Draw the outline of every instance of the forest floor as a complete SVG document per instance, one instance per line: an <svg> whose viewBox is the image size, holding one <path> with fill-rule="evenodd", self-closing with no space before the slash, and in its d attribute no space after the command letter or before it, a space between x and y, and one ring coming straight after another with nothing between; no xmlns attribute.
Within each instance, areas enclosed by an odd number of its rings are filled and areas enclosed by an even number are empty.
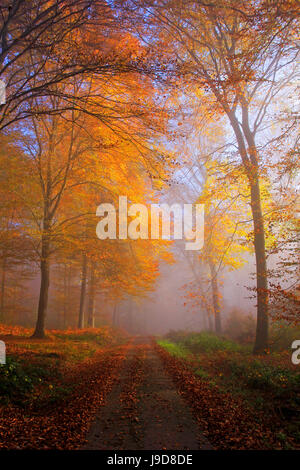
<svg viewBox="0 0 300 470"><path fill-rule="evenodd" d="M0 367L0 449L38 449L165 450L226 449L272 449L295 448L295 433L287 436L287 424L297 425L292 416L279 416L272 408L279 403L272 395L248 389L247 383L243 383L243 394L237 393L237 384L241 384L241 352L229 351L230 361L225 351L212 355L204 353L197 356L189 353L176 343L156 342L150 338L119 336L109 328L61 332L51 331L46 339L40 340L30 338L31 331L14 328L9 331L0 325L0 339L5 341L7 348L7 364ZM295 413L293 392L288 382L280 413ZM246 372L254 380L252 363L244 356ZM266 403L266 407L251 406L251 395ZM239 368L231 368L236 353ZM258 369L259 378L263 369ZM226 376L225 386L221 385ZM274 378L282 380L281 376Z"/></svg>
<svg viewBox="0 0 300 470"><path fill-rule="evenodd" d="M107 400L106 406L102 409L91 427L85 449L117 450L154 450L161 449L184 450L213 449L202 433L193 417L192 412L177 391L172 380L165 370L162 363L149 338L135 337L129 348L118 380Z"/></svg>

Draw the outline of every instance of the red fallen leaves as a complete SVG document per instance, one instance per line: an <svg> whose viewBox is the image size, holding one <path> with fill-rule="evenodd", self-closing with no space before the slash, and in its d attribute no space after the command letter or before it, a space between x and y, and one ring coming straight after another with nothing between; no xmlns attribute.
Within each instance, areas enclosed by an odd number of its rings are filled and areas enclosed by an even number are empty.
<svg viewBox="0 0 300 470"><path fill-rule="evenodd" d="M136 415L137 413L136 406L138 402L137 391L139 385L142 379L143 375L143 355L144 351L143 347L139 346L135 346L134 351L134 356L129 368L129 372L126 383L124 385L123 390L120 396L120 401L125 411L124 417L132 421L138 422L139 420Z"/></svg>
<svg viewBox="0 0 300 470"><path fill-rule="evenodd" d="M264 415L255 414L248 409L243 402L235 397L232 397L229 393L221 392L217 386L209 386L206 382L195 376L186 363L182 360L170 355L167 351L157 345L154 345L165 366L178 388L180 393L193 409L195 418L196 418L203 433L217 450L228 450L233 449L237 450L264 449L268 448L275 449L280 449L281 445L276 439L268 425L264 421Z"/></svg>
<svg viewBox="0 0 300 470"><path fill-rule="evenodd" d="M88 440L87 449L111 450L116 449L123 450L136 448L142 434L138 414L139 397L138 390L143 377L144 366L143 355L144 349L140 346L131 345L128 349L128 353L122 371L119 376L118 385L110 397L110 399L106 404L103 414L102 424L98 423L99 427L92 428ZM98 439L101 434L101 443ZM102 431L104 426L105 432Z"/></svg>
<svg viewBox="0 0 300 470"><path fill-rule="evenodd" d="M27 337L33 334L33 329L30 329L19 326L11 326L5 325L0 323L0 336L5 335L5 336L9 335L24 338L22 337Z"/></svg>
<svg viewBox="0 0 300 470"><path fill-rule="evenodd" d="M75 389L69 399L57 406L53 405L49 408L40 410L37 412L30 408L24 409L11 405L0 408L0 449L78 449L83 445L90 422L96 412L100 407L115 380L126 353L127 345L111 350L99 351L90 359L86 360L72 368L67 369L64 383L75 383Z"/></svg>
<svg viewBox="0 0 300 470"><path fill-rule="evenodd" d="M27 342L29 337L31 342L43 344L49 342L57 341L58 338L73 339L78 339L87 335L99 336L102 340L103 344L116 344L117 338L114 330L109 326L103 326L100 328L94 328L76 329L56 330L52 329L46 331L47 336L43 339L31 338L34 332L33 328L30 329L15 325L5 325L0 323L0 335L5 341L22 342ZM122 336L124 336L126 332L122 331Z"/></svg>

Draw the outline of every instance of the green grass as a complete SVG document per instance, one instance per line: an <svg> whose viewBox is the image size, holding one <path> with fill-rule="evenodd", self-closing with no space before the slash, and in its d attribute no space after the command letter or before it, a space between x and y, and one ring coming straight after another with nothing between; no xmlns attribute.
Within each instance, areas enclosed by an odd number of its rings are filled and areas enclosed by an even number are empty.
<svg viewBox="0 0 300 470"><path fill-rule="evenodd" d="M243 347L232 341L217 336L211 333L207 332L202 333L189 335L183 342L183 343L192 353L207 352L224 350L227 351L232 351L236 352L244 349Z"/></svg>
<svg viewBox="0 0 300 470"><path fill-rule="evenodd" d="M195 354L203 352L223 351L227 351L240 352L247 351L249 347L241 345L235 342L225 338L217 336L210 332L190 333L178 332L167 334L167 339L176 344L188 350L192 353Z"/></svg>
<svg viewBox="0 0 300 470"><path fill-rule="evenodd" d="M189 351L183 346L179 344L173 343L169 341L161 339L162 340L157 340L158 344L165 349L172 355L186 359L189 354Z"/></svg>
<svg viewBox="0 0 300 470"><path fill-rule="evenodd" d="M194 371L195 375L196 375L202 379L209 380L210 380L210 376L204 369L199 367L200 368L198 368Z"/></svg>

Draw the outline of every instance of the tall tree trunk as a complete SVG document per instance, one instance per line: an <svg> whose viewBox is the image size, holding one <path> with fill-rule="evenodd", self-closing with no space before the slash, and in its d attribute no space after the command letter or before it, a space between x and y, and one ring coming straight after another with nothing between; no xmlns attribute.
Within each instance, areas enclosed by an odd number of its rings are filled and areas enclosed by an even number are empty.
<svg viewBox="0 0 300 470"><path fill-rule="evenodd" d="M86 289L87 269L87 258L85 254L83 254L82 263L81 283L80 302L79 313L78 324L78 328L80 329L84 327L84 308Z"/></svg>
<svg viewBox="0 0 300 470"><path fill-rule="evenodd" d="M54 149L53 148L53 133L51 133L51 139L49 145L50 150L47 156L47 163L46 180L43 187L44 197L43 232L42 230L41 249L41 254L40 269L41 275L39 299L37 321L33 337L40 338L45 338L45 322L48 304L48 297L50 281L50 254L51 226L54 214L51 210L51 199L52 175L51 160Z"/></svg>
<svg viewBox="0 0 300 470"><path fill-rule="evenodd" d="M68 321L70 321L70 315L68 319L68 312L70 311L71 305L71 300L70 302L71 296L71 280L72 268L70 265L68 268L67 288L67 307L66 324L67 328L69 324Z"/></svg>
<svg viewBox="0 0 300 470"><path fill-rule="evenodd" d="M116 301L113 308L112 319L112 323L114 327L117 327L118 322L117 309L117 303Z"/></svg>
<svg viewBox="0 0 300 470"><path fill-rule="evenodd" d="M95 264L91 263L90 275L89 288L89 293L88 314L88 327L94 328L94 313L95 293Z"/></svg>
<svg viewBox="0 0 300 470"><path fill-rule="evenodd" d="M6 263L7 261L5 256L3 259L2 266L1 285L1 294L0 313L0 321L3 321L4 319L4 307L5 291L6 273Z"/></svg>
<svg viewBox="0 0 300 470"><path fill-rule="evenodd" d="M221 320L220 304L219 295L218 285L217 274L214 263L210 262L211 280L212 291L213 303L215 322L215 332L220 335L222 331Z"/></svg>
<svg viewBox="0 0 300 470"><path fill-rule="evenodd" d="M42 246L40 268L41 276L40 285L40 289L37 320L36 327L34 332L33 337L40 338L45 338L45 320L47 311L48 301L48 296L50 280L50 249L49 228L50 224L47 220L44 224L44 229L42 237Z"/></svg>
<svg viewBox="0 0 300 470"><path fill-rule="evenodd" d="M68 265L64 264L64 298L63 303L64 301L63 308L63 329L66 329L66 321L67 303L67 270L68 272L67 266Z"/></svg>
<svg viewBox="0 0 300 470"><path fill-rule="evenodd" d="M134 327L133 316L133 308L132 301L130 301L129 306L127 313L127 329L131 335L132 334L133 334Z"/></svg>
<svg viewBox="0 0 300 470"><path fill-rule="evenodd" d="M265 242L265 234L263 214L261 204L261 200L259 174L258 152L256 147L254 135L249 126L249 112L247 104L245 102L242 107L242 126L244 135L248 145L248 153L251 164L250 171L248 169L248 178L250 183L251 203L251 209L253 218L254 232L254 243L256 263L256 278L257 300L257 314L256 337L253 353L262 353L268 346L268 281Z"/></svg>
<svg viewBox="0 0 300 470"><path fill-rule="evenodd" d="M208 312L207 311L207 315L208 327L209 331L213 331L213 326L212 317L210 313Z"/></svg>
<svg viewBox="0 0 300 470"><path fill-rule="evenodd" d="M251 207L253 216L254 228L254 241L256 264L256 278L257 300L257 314L256 337L253 353L262 353L268 346L268 293L267 268L265 246L265 242L264 225L260 197L260 191L258 179L257 177L251 185Z"/></svg>
<svg viewBox="0 0 300 470"><path fill-rule="evenodd" d="M249 112L247 104L244 102L242 108L242 130L238 120L234 114L230 113L228 115L232 126L236 136L240 155L249 181L251 200L251 209L253 218L254 234L254 244L256 263L256 278L257 300L257 314L256 337L253 352L258 353L263 352L268 346L268 286L264 223L261 202L259 177L258 156L254 135L249 126Z"/></svg>

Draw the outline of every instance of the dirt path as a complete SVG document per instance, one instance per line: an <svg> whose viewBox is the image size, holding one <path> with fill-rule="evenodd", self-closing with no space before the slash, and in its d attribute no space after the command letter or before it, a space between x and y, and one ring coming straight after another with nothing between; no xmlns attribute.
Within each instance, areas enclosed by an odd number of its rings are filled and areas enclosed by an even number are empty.
<svg viewBox="0 0 300 470"><path fill-rule="evenodd" d="M174 450L183 450L212 449L199 430L196 422L193 418L190 410L177 392L171 378L167 375L159 358L153 348L148 338L135 338L128 352L118 381L108 397L107 402L92 425L88 434L85 449L114 450L157 450L161 449Z"/></svg>

